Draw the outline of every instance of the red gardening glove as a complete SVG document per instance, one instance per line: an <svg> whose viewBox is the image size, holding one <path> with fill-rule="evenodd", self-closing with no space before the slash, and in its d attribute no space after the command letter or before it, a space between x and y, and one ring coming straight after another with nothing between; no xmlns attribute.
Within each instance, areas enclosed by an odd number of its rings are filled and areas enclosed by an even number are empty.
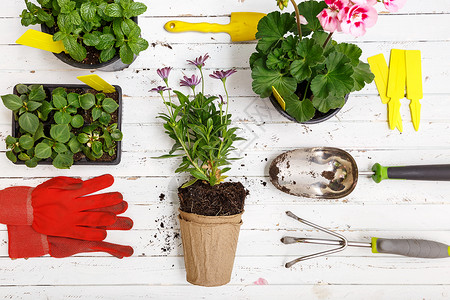
<svg viewBox="0 0 450 300"><path fill-rule="evenodd" d="M71 256L78 253L93 252L105 252L119 258L128 257L132 255L133 251L132 247L108 243L101 241L90 241L84 240L50 236L44 235L37 232L29 225L8 225L8 234L9 256L12 258L22 258L37 257L49 254L53 257L59 258ZM112 225L103 228L107 230L130 230L133 225L131 219L123 217L118 217L116 222ZM117 205L95 210L96 211L102 211L117 214L123 213L127 208L127 203L124 201Z"/></svg>
<svg viewBox="0 0 450 300"><path fill-rule="evenodd" d="M94 211L101 208L119 204L123 201L121 193L116 192L84 196L111 186L115 179L110 175L103 175L86 181L68 177L57 177L49 180L39 185L35 188L25 187L13 187L0 191L0 222L10 225L32 225L37 232L47 235L76 238L86 240L103 240L106 236L106 231L103 227L114 224L117 219L115 214L105 211Z"/></svg>

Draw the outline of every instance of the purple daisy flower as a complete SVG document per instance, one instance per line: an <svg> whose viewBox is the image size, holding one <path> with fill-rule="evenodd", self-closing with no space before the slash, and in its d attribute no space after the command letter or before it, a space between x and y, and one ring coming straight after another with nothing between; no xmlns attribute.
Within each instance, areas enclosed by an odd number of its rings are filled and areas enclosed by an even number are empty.
<svg viewBox="0 0 450 300"><path fill-rule="evenodd" d="M227 78L233 74L237 72L237 70L235 69L232 69L228 70L225 71L223 70L218 71L214 71L212 75L211 73L209 76L216 79L223 80Z"/></svg>
<svg viewBox="0 0 450 300"><path fill-rule="evenodd" d="M164 86L159 86L157 87L152 89L149 91L153 91L156 92L161 93L165 91L169 91L172 89Z"/></svg>
<svg viewBox="0 0 450 300"><path fill-rule="evenodd" d="M227 104L226 100L225 102L223 97L221 96L223 95L219 95L219 97L221 104Z"/></svg>
<svg viewBox="0 0 450 300"><path fill-rule="evenodd" d="M193 65L199 68L203 67L205 65L205 61L209 58L209 56L207 52L204 56L201 56L197 58L194 60L188 60L186 61Z"/></svg>
<svg viewBox="0 0 450 300"><path fill-rule="evenodd" d="M198 85L201 81L201 79L195 75L192 75L190 78L186 76L183 77L184 80L180 80L180 86L185 86L193 88Z"/></svg>
<svg viewBox="0 0 450 300"><path fill-rule="evenodd" d="M173 69L170 67L164 67L166 68L158 69L157 70L157 74L165 81L167 80L171 70Z"/></svg>

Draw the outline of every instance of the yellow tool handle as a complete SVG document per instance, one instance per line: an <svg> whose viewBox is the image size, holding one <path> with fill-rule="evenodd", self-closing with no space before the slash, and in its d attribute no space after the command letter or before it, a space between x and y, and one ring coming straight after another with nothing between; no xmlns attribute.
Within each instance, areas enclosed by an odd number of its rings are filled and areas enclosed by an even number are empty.
<svg viewBox="0 0 450 300"><path fill-rule="evenodd" d="M229 24L206 23L205 22L201 23L192 23L174 20L166 23L164 27L167 31L175 33L191 31L209 33L216 33L225 32L229 33Z"/></svg>

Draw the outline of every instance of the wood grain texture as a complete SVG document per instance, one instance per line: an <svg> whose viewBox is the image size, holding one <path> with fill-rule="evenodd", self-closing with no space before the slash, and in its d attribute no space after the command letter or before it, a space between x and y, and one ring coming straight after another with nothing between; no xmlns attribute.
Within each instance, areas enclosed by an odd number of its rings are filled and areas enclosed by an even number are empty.
<svg viewBox="0 0 450 300"><path fill-rule="evenodd" d="M450 295L450 260L428 260L373 254L367 249L349 249L337 254L301 263L290 269L284 268L284 263L300 256L324 250L327 246L311 245L283 245L279 239L286 235L324 238L328 236L285 216L287 209L306 219L341 233L353 241L368 241L371 237L428 239L450 244L450 182L383 181L380 185L361 175L353 193L339 200L317 200L291 196L274 189L268 177L268 165L281 152L302 147L332 146L347 150L356 160L359 170L368 170L376 162L386 166L450 163L450 99L449 68L450 36L448 32L450 0L409 0L402 11L391 15L379 4L379 22L363 37L356 39L344 34L335 34L336 40L356 43L363 51L362 59L382 52L387 59L392 48L421 50L424 82L421 128L418 133L413 130L407 99L402 100L403 134L388 129L386 106L382 104L374 84L352 94L344 108L327 123L308 126L290 122L277 113L267 99L261 99L253 93L248 58L255 49L256 42L231 43L228 34L168 33L162 27L169 20L227 23L231 11L257 11L266 13L275 9L275 0L183 0L157 1L143 0L149 9L139 20L143 37L149 40L150 46L128 69L113 73L94 72L113 84L121 85L124 93L123 120L124 139L122 161L118 166L75 166L68 170L57 170L50 166L42 166L32 169L10 163L6 158L4 140L11 132L11 113L0 104L0 189L17 185L35 186L54 176L78 176L84 179L106 173L115 175L115 184L106 191L121 191L129 205L128 215L136 224L130 232L110 232L106 241L134 246L133 257L119 260L102 253L81 254L65 259L46 257L12 260L8 256L6 225L0 225L0 299L183 299L269 299L448 299ZM230 107L234 124L247 140L239 143L235 155L243 158L233 163L229 179L242 182L249 191L232 280L228 286L207 289L193 286L186 282L177 214L177 187L188 179L185 175L173 175L179 160L160 160L151 158L163 154L171 148L171 142L164 134L161 121L155 118L164 108L159 98L148 90L161 83L155 69L172 65L171 83L176 85L180 78L196 71L185 61L208 52L211 57L205 68L208 74L216 69L237 68L238 72L229 79ZM0 94L10 93L16 83L78 83L76 76L90 74L90 71L74 69L62 63L52 54L14 44L16 39L25 31L18 16L24 7L23 0L10 0L3 3L0 12L0 28L8 28L0 33ZM221 86L208 78L205 89L212 94L224 93ZM262 277L269 285L254 285Z"/></svg>

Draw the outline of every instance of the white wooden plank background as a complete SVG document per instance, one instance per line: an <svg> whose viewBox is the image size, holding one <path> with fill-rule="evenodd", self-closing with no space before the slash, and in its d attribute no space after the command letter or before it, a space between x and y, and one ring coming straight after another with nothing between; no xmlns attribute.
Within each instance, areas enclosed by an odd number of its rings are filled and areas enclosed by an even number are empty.
<svg viewBox="0 0 450 300"><path fill-rule="evenodd" d="M450 259L428 260L371 254L367 249L352 249L324 258L304 262L290 269L283 268L285 262L299 256L324 249L314 245L283 245L278 240L285 234L311 237L323 235L286 217L283 212L290 210L305 218L342 233L352 240L368 240L372 236L395 238L423 238L450 244L450 183L387 181L377 184L361 176L354 192L340 200L314 200L287 195L275 189L268 180L268 163L281 152L299 147L332 146L343 148L354 156L361 170L369 169L375 161L385 165L440 164L450 162L449 114L450 102L449 68L450 36L449 30L450 0L409 0L400 12L388 15L381 5L378 24L360 39L337 34L336 40L355 42L363 49L363 59L382 52L388 57L391 48L421 49L423 61L424 94L420 132L415 132L410 121L408 101L402 100L403 134L388 130L386 109L379 99L374 83L351 96L347 104L337 116L325 123L309 126L290 123L275 112L267 99L261 99L252 92L248 59L255 46L255 42L231 43L227 34L171 34L164 31L163 24L172 19L226 23L231 11L254 11L266 13L275 9L275 0L185 0L155 1L143 0L150 9L139 20L145 37L152 45L127 70L113 73L96 72L113 84L122 85L124 93L123 124L124 137L122 163L113 167L91 167L75 166L68 171L45 166L34 169L13 165L6 159L3 140L11 131L9 111L0 106L0 188L17 185L35 186L51 177L61 175L89 177L111 172L117 180L109 190L120 190L130 205L127 213L136 223L130 232L110 232L108 241L132 245L136 251L133 257L120 260L101 254L82 254L64 259L45 257L11 261L8 256L6 226L0 226L0 297L8 299L179 299L185 298L248 299L448 299L450 295ZM162 66L173 66L172 83L195 70L184 62L207 52L213 57L207 63L207 70L236 67L239 72L229 80L229 90L232 97L230 110L246 141L238 144L241 160L234 163L230 179L242 181L249 191L232 280L227 286L216 288L195 287L186 283L178 223L176 189L186 177L172 174L178 161L150 159L170 149L171 142L164 134L160 121L154 117L163 109L160 99L147 91L160 82L155 70ZM51 54L14 44L16 39L26 30L17 18L24 6L23 0L11 0L2 2L0 44L0 94L10 93L14 85L20 82L35 83L77 83L76 76L91 73L64 65ZM208 79L206 87L210 93L222 93L221 87ZM254 285L259 278L267 279L268 285Z"/></svg>

